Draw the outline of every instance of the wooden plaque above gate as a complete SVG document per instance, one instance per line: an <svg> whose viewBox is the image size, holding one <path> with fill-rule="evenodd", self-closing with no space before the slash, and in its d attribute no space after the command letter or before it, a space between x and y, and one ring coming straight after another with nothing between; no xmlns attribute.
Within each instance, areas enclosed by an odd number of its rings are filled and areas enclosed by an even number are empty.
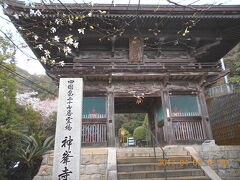
<svg viewBox="0 0 240 180"><path fill-rule="evenodd" d="M129 60L130 62L134 62L143 61L143 45L144 47L143 39L138 37L133 37L129 38Z"/></svg>

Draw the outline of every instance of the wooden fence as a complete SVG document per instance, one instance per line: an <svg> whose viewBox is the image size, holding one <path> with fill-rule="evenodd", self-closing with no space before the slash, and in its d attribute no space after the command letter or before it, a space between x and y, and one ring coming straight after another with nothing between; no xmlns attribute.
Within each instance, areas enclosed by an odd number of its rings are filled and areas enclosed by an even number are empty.
<svg viewBox="0 0 240 180"><path fill-rule="evenodd" d="M173 121L173 129L176 140L202 140L204 139L204 135L201 121L199 120L189 120L187 121Z"/></svg>
<svg viewBox="0 0 240 180"><path fill-rule="evenodd" d="M83 123L82 128L82 143L102 143L107 142L107 130L106 123Z"/></svg>

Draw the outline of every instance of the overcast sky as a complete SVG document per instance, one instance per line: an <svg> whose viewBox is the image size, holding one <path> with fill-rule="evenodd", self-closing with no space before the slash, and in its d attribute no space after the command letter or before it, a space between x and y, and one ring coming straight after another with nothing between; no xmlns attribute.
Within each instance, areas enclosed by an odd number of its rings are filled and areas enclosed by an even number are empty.
<svg viewBox="0 0 240 180"><path fill-rule="evenodd" d="M45 74L45 70L37 60L33 60L29 57L35 57L34 55L29 48L25 48L26 49L23 49L24 53L18 50L16 55L17 65L18 66L23 69L27 70L29 73L34 74ZM188 5L189 4L195 2L194 4L197 5L210 4L214 4L219 5L217 4L232 5L240 5L240 0L198 0L200 1L194 0L180 0L176 1L175 2ZM122 0L118 1L114 0L95 0L91 1L87 0L62 0L62 2L69 3L83 3L92 2L95 4L111 4L112 2L115 4L128 4L130 1L130 4L137 4L139 0ZM12 33L13 34L13 38L15 43L18 44L24 43L23 39L21 37L13 25L2 18L0 18L0 27L3 31ZM165 0L141 0L141 4L170 4ZM1 17L8 19L3 13L1 8L0 11L0 17ZM25 2L39 2L39 0L25 0ZM53 1L57 2L59 1L55 0ZM0 35L2 35L1 32Z"/></svg>

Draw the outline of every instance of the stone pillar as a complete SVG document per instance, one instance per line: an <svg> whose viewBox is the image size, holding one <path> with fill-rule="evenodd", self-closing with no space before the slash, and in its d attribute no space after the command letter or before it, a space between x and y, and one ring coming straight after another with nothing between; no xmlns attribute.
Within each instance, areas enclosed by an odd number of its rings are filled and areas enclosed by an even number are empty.
<svg viewBox="0 0 240 180"><path fill-rule="evenodd" d="M107 129L108 145L110 147L115 147L115 127L114 112L115 114L114 109L114 96L112 92L109 92L107 96L107 109L106 107L107 111Z"/></svg>
<svg viewBox="0 0 240 180"><path fill-rule="evenodd" d="M170 105L169 92L167 91L163 91L162 94L162 103L164 115L164 139L168 145L173 144L175 143L175 139L173 131L171 115L170 114L171 110L170 109Z"/></svg>
<svg viewBox="0 0 240 180"><path fill-rule="evenodd" d="M83 82L82 78L61 78L60 81L59 96L56 131L53 169L53 180L59 180L63 179L74 180L80 180L80 162L81 158L80 156L81 152L81 148L82 116L82 111L83 89Z"/></svg>
<svg viewBox="0 0 240 180"><path fill-rule="evenodd" d="M202 88L199 92L199 102L201 110L202 118L202 124L204 132L205 138L209 140L213 139L213 137L210 123L209 118L207 107L205 96Z"/></svg>

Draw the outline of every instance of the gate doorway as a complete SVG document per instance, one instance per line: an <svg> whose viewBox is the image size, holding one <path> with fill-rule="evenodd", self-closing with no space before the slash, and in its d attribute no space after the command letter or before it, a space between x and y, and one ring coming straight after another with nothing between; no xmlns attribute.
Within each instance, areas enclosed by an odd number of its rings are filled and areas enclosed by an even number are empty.
<svg viewBox="0 0 240 180"><path fill-rule="evenodd" d="M161 97L147 97L143 98L141 103L136 102L137 99L134 97L115 97L114 101L115 117L114 115L115 123L116 146L125 147L132 146L133 144L129 145L127 139L130 138L134 138L135 142L136 142L134 146L143 147L152 146L152 137L151 133L155 136L156 128L155 116L153 113L160 102L161 105Z"/></svg>

